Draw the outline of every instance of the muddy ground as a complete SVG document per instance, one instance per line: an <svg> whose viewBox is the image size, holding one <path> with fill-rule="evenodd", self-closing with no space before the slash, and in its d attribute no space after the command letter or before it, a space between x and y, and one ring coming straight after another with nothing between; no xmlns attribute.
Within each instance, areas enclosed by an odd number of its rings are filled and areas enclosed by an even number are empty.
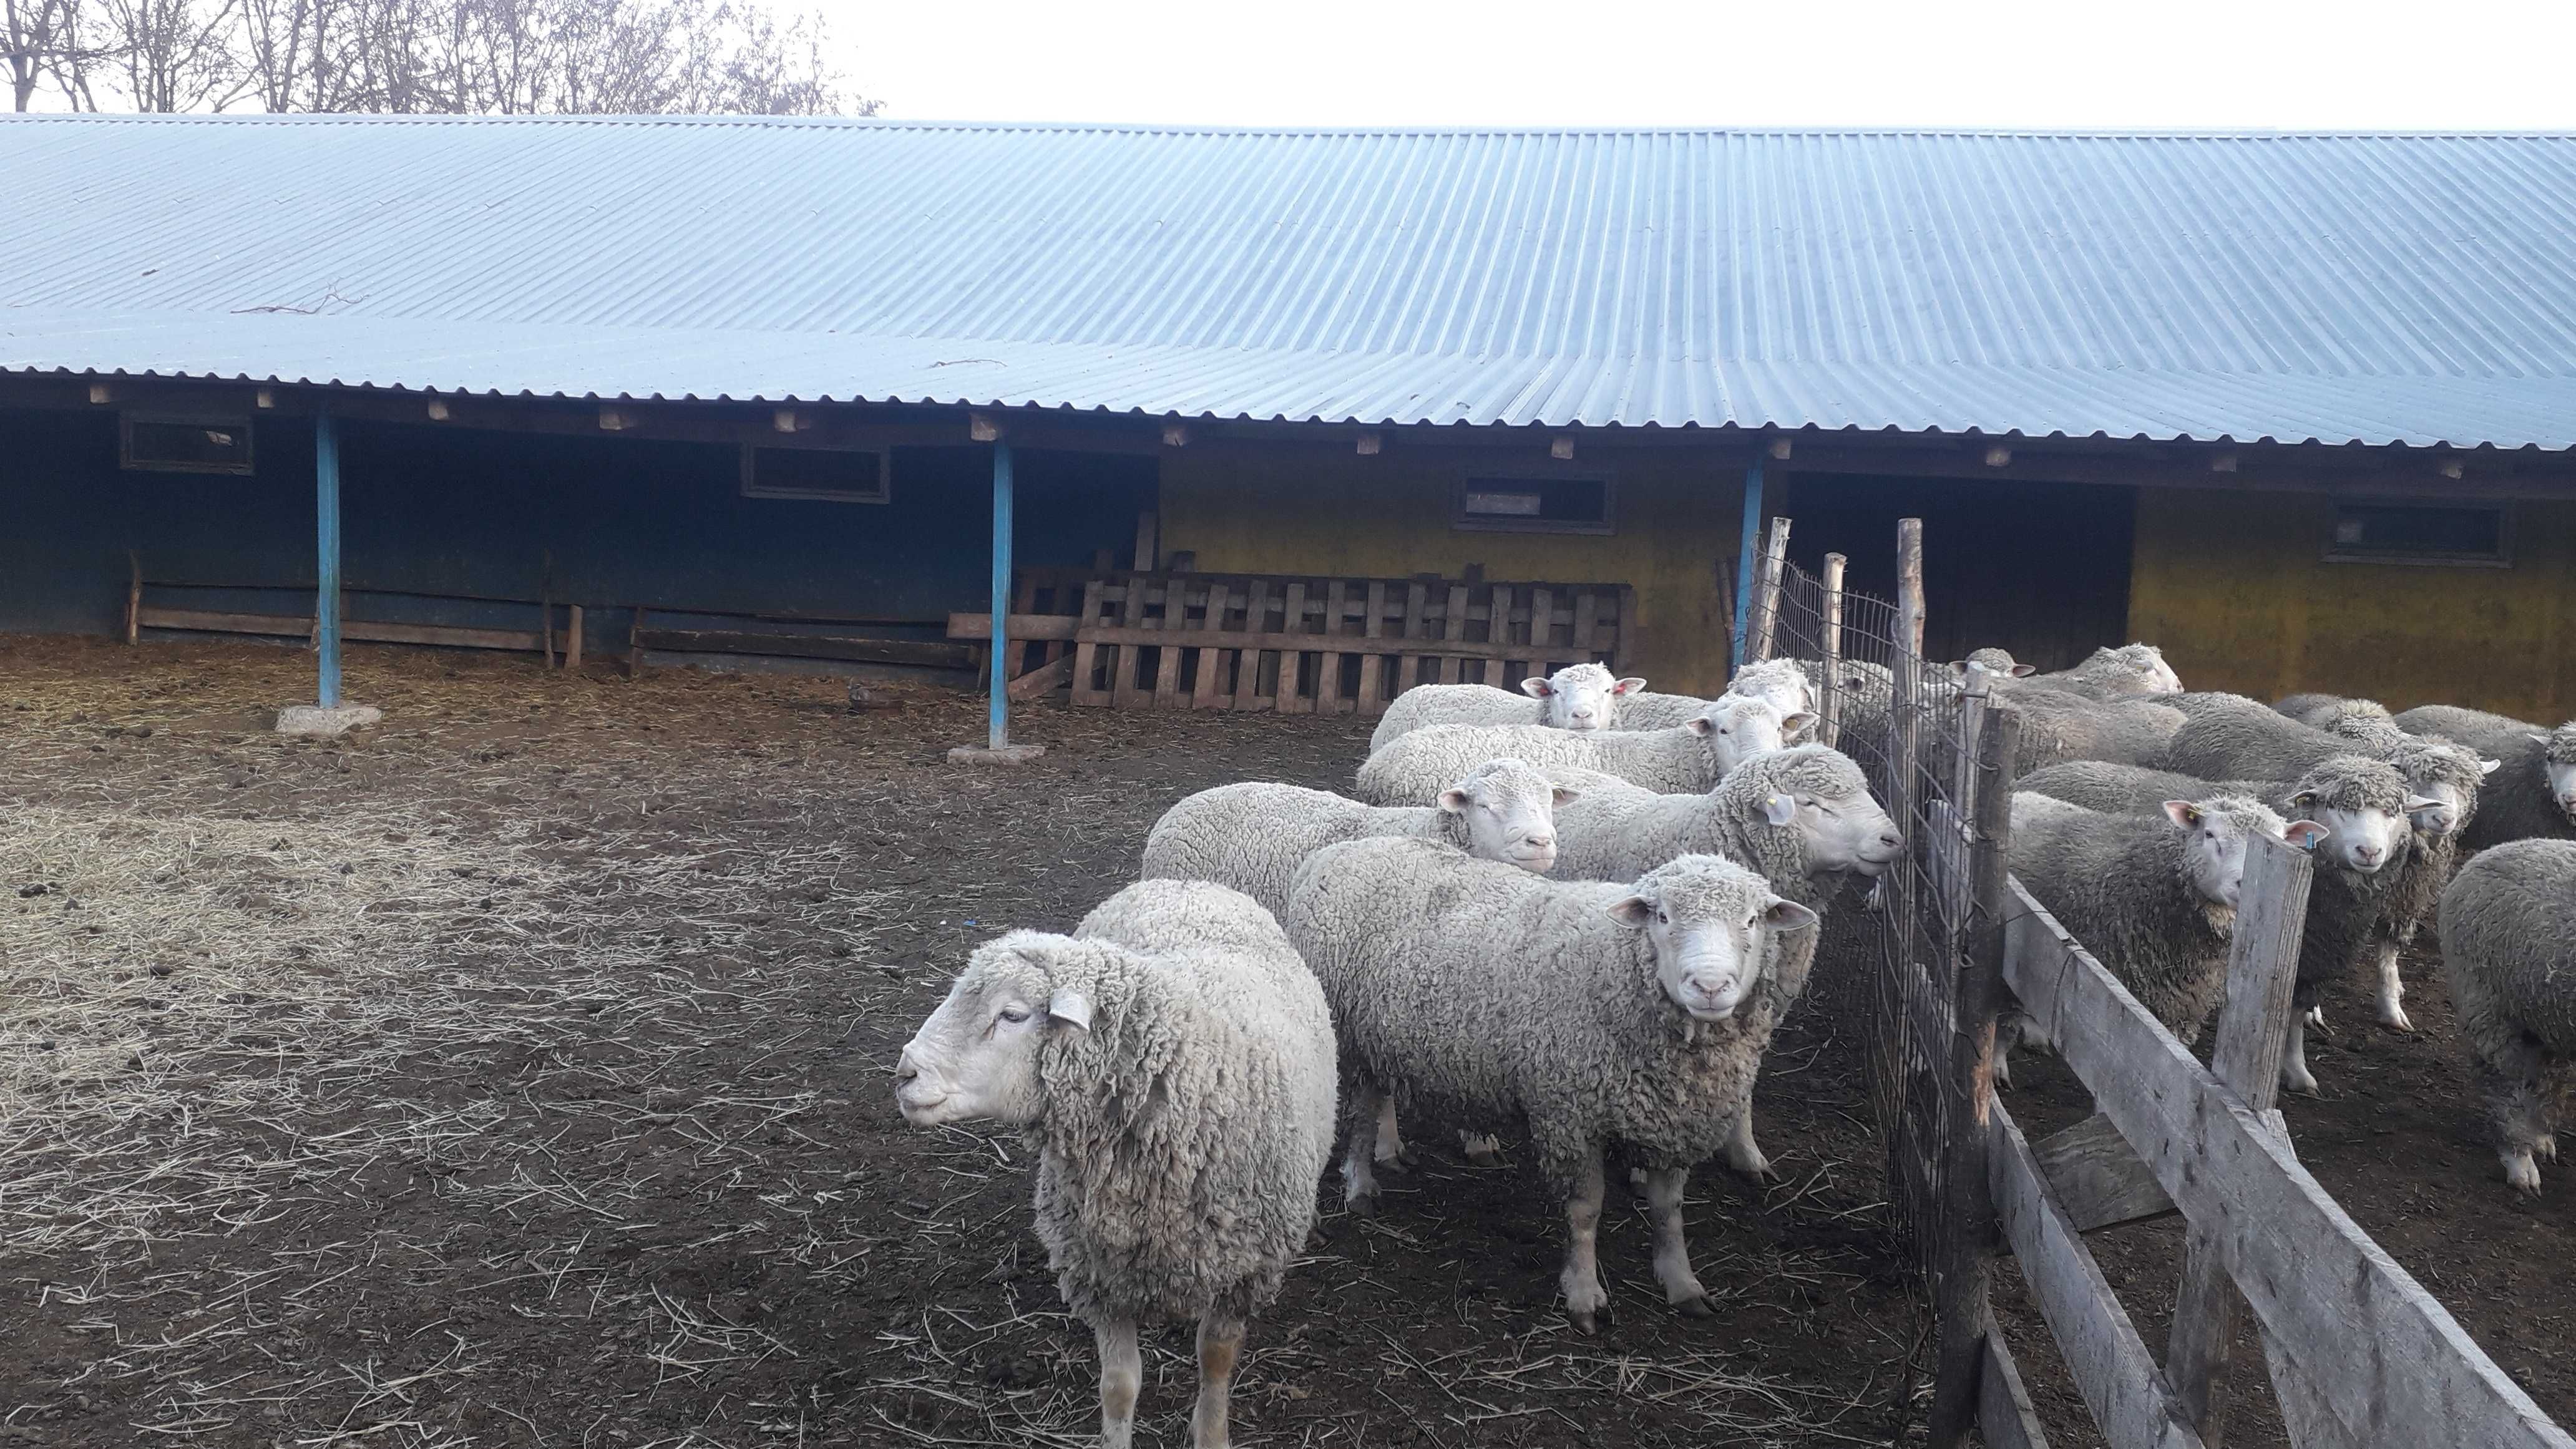
<svg viewBox="0 0 2576 1449"><path fill-rule="evenodd" d="M336 744L284 741L264 729L274 706L310 697L310 656L254 646L0 640L0 1336L0 1446L644 1446L1084 1444L1094 1415L1090 1335L1065 1317L1027 1226L1026 1162L1004 1135L906 1130L888 1097L891 1059L974 943L1013 925L1064 929L1129 878L1144 831L1173 799L1236 778L1344 784L1368 733L1355 721L1028 710L1020 731L1052 752L1012 773L950 768L943 750L982 733L980 700L893 690L901 708L853 715L838 681L690 672L550 674L524 658L354 650L348 697L386 709L384 725ZM1878 1160L1851 1054L1819 1012L1787 1029L1761 1086L1762 1138L1787 1178L1763 1191L1710 1170L1694 1182L1688 1222L1718 1318L1677 1320L1654 1292L1633 1208L1604 1224L1616 1315L1596 1339L1571 1333L1554 1308L1558 1224L1523 1161L1484 1171L1432 1149L1373 1224L1330 1213L1280 1303L1255 1326L1236 1404L1240 1440L1268 1445L1804 1445L1887 1442L1919 1408L1903 1395L1916 1321L1880 1231ZM2436 988L2418 988L2424 1037L2317 1054L2336 1101L2292 1112L2304 1149L2363 1216L2555 1406L2564 1202L2513 1203L2469 1135ZM1145 1442L1183 1442L1188 1339L1176 1328L1149 1339Z"/></svg>

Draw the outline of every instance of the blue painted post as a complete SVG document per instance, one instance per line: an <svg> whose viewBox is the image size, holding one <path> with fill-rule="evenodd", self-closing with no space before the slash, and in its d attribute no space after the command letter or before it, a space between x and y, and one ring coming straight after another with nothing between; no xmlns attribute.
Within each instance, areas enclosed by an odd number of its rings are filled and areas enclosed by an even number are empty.
<svg viewBox="0 0 2576 1449"><path fill-rule="evenodd" d="M1764 463L1758 454L1747 466L1743 490L1743 520L1731 643L1731 666L1740 668L1744 661L1747 620L1751 603L1751 587L1755 570L1763 510Z"/></svg>
<svg viewBox="0 0 2576 1449"><path fill-rule="evenodd" d="M340 706L341 662L341 538L339 453L334 419L325 411L315 416L318 569L316 642L319 673L318 703L327 710Z"/></svg>
<svg viewBox="0 0 2576 1449"><path fill-rule="evenodd" d="M1011 661L1008 646L1008 612L1011 600L1013 525L1013 466L1011 446L999 441L993 446L993 529L991 549L991 612L988 747L998 751L1008 744L1008 711L1007 690Z"/></svg>

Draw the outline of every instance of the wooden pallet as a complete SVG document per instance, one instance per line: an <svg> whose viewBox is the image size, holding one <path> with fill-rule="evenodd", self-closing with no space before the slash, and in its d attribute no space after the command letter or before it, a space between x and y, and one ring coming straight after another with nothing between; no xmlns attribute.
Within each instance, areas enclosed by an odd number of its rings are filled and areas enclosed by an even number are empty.
<svg viewBox="0 0 2576 1449"><path fill-rule="evenodd" d="M1020 576L1013 598L1032 607L1010 619L1012 697L1027 698L1063 690L1072 705L1089 707L1222 709L1377 716L1398 693L1417 684L1482 682L1512 689L1521 678L1587 659L1625 667L1634 590L1616 583L1503 583L1469 580L1037 570ZM988 614L951 614L948 634L957 640L989 637Z"/></svg>

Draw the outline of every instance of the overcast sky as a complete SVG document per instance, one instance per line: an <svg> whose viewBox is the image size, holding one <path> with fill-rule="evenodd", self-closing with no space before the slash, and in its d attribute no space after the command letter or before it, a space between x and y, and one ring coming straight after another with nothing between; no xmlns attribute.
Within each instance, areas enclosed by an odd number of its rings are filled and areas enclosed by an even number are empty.
<svg viewBox="0 0 2576 1449"><path fill-rule="evenodd" d="M1768 0L1761 4L1572 0L1552 4L1326 0L922 3L918 0L820 0L852 79L892 117L1332 125L1497 124L1945 125L2144 128L2576 128L2576 0L2341 0Z"/></svg>

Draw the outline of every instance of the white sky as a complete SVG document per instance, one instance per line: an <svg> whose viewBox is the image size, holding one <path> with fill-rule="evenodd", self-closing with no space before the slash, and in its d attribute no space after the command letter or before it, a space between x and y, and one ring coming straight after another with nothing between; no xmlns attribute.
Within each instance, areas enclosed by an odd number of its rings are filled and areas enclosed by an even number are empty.
<svg viewBox="0 0 2576 1449"><path fill-rule="evenodd" d="M1503 124L1964 125L2133 128L2576 128L2576 0L1798 0L1715 3L1591 0L1465 4L1409 0L1203 0L974 0L819 0L851 80L895 117L1334 125Z"/></svg>

